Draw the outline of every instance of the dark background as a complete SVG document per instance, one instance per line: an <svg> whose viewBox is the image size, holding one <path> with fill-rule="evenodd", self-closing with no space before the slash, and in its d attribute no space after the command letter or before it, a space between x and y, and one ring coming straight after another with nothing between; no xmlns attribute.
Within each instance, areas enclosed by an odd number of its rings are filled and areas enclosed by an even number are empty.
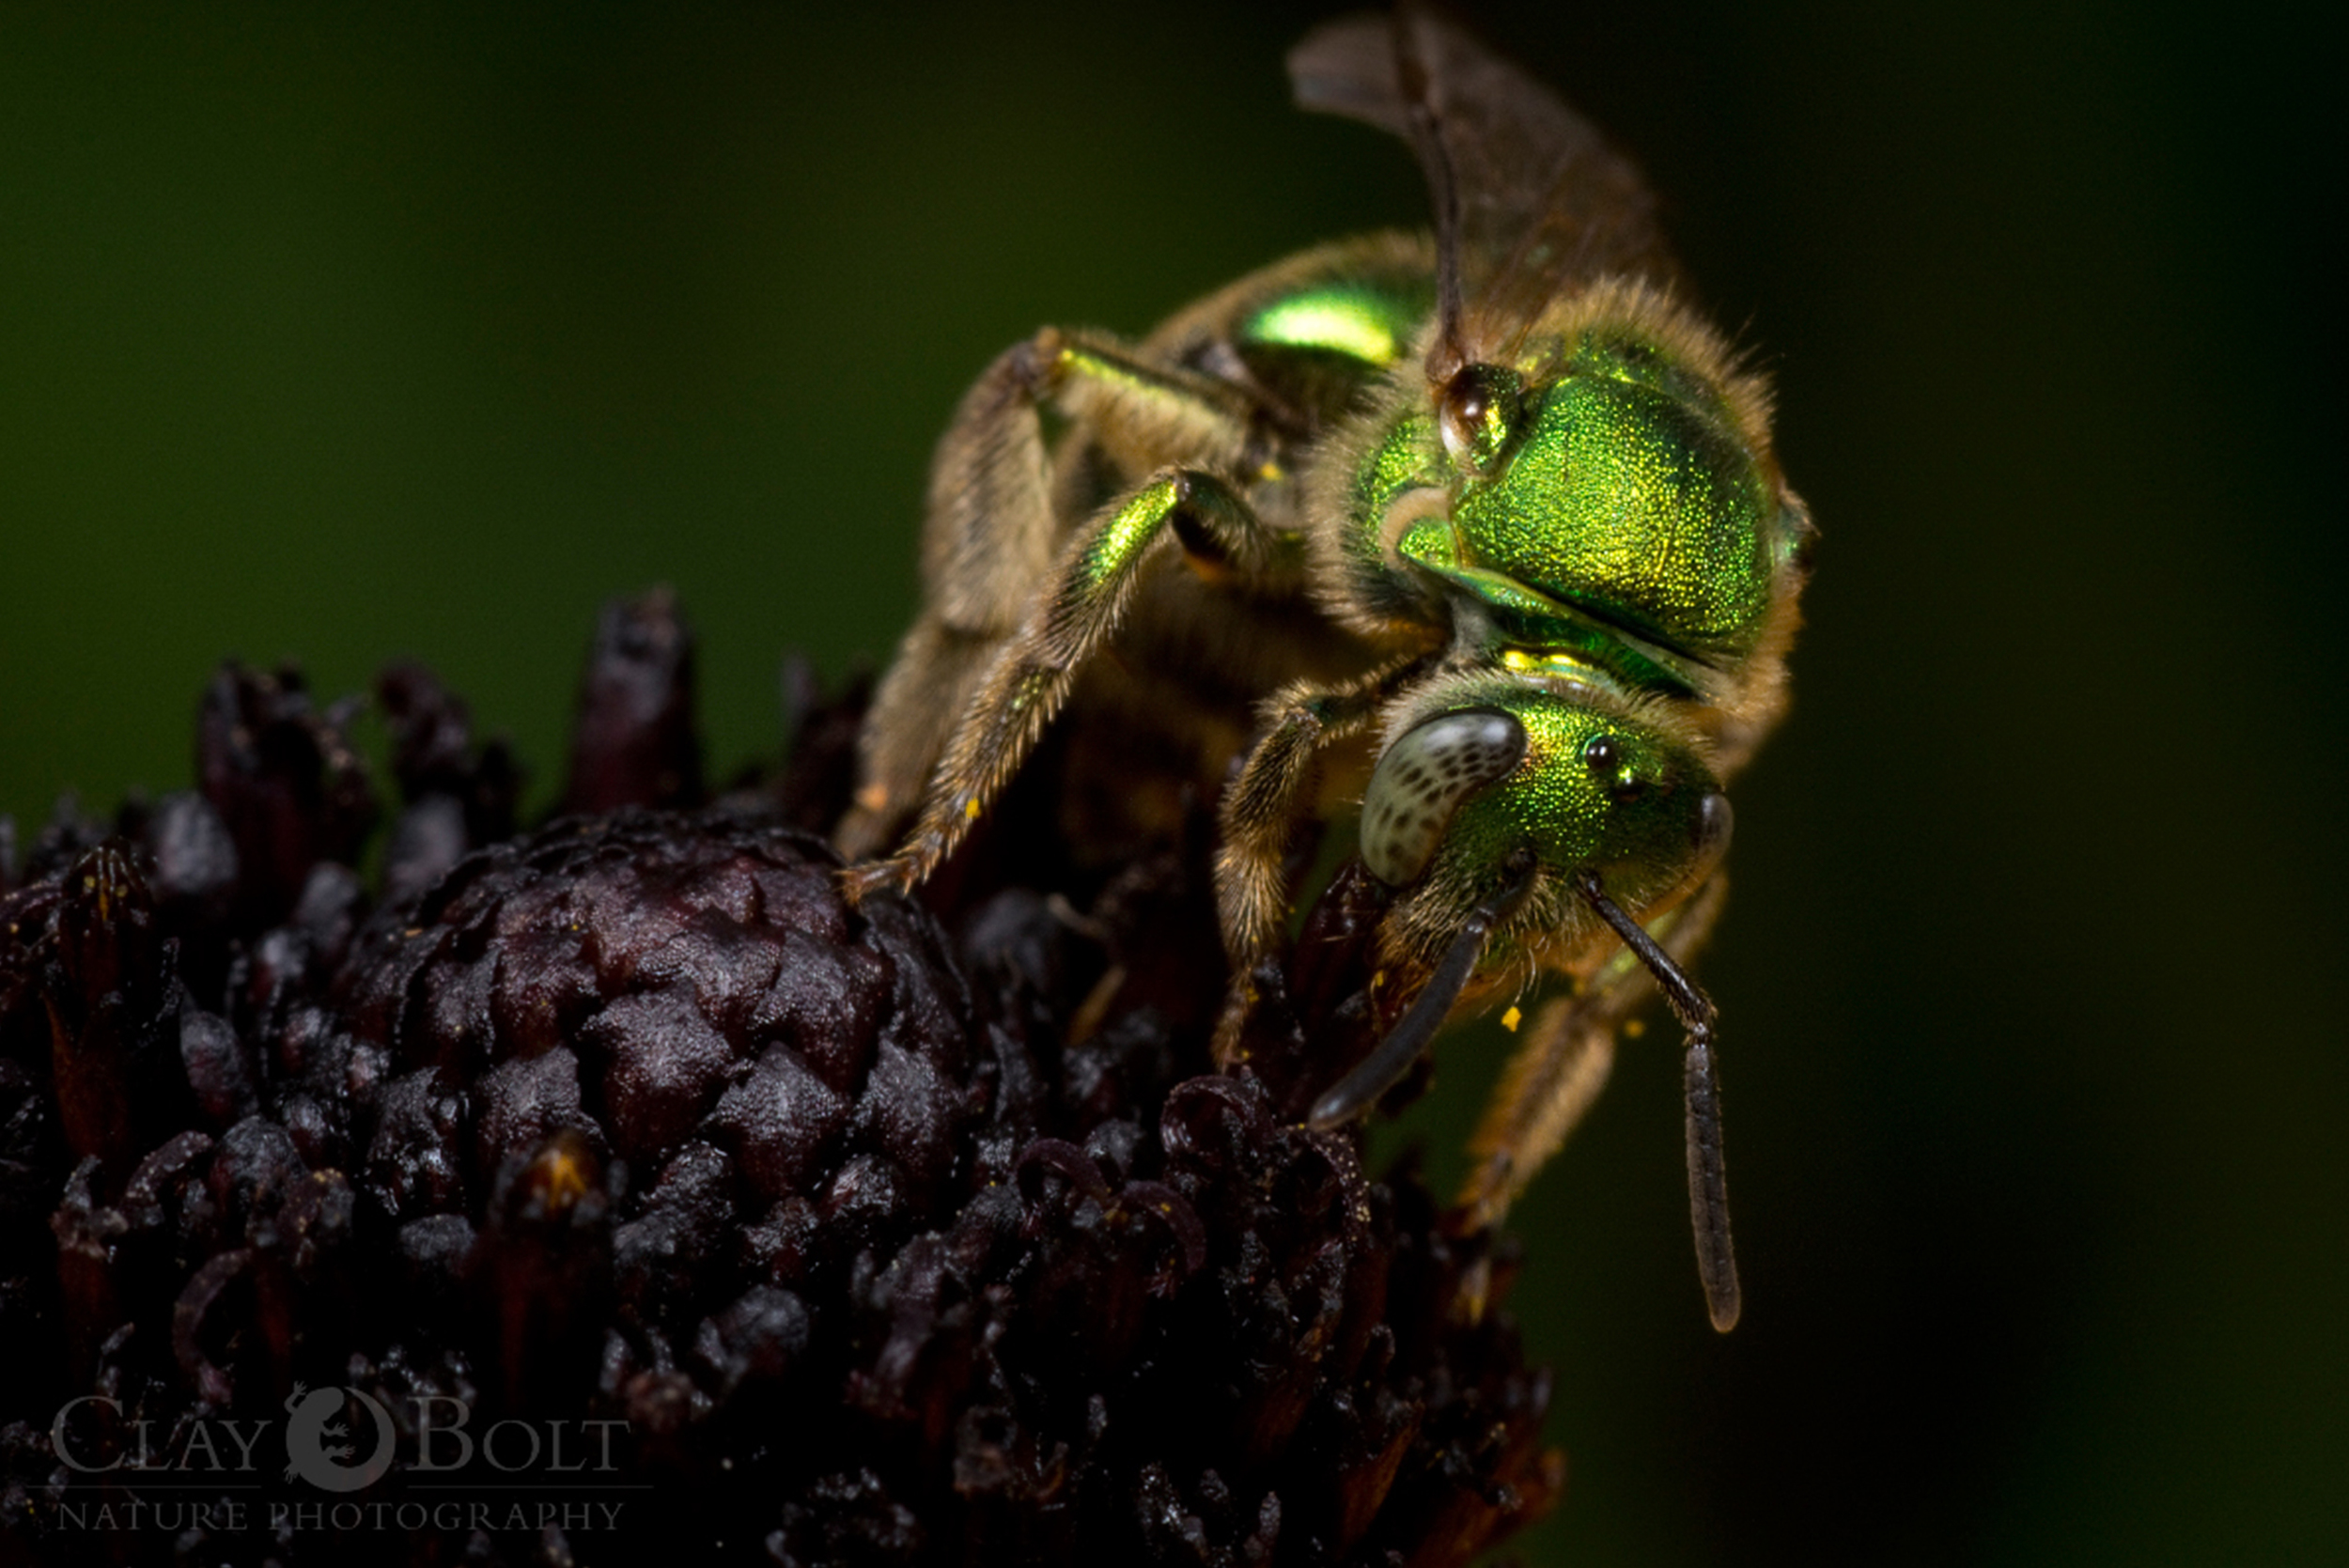
<svg viewBox="0 0 2349 1568"><path fill-rule="evenodd" d="M2338 1561L2349 1527L2341 931L2342 708L2332 666L2344 574L2336 84L2314 9L1750 3L1489 8L1485 30L1609 126L1650 168L1707 303L1778 374L1783 458L1827 532L1788 722L1740 787L1734 908L1703 970L1724 1011L1729 1146L1750 1308L1726 1340L1706 1328L1688 1252L1671 1031L1654 1030L1518 1217L1531 1257L1514 1303L1559 1377L1553 1432L1572 1455L1567 1500L1530 1547L1541 1563ZM1184 300L1314 240L1423 214L1408 156L1367 131L1290 114L1278 62L1310 8L846 8L820 22L765 9L241 8L233 13L0 8L0 806L30 832L60 788L109 809L126 784L184 785L194 695L219 656L300 660L325 692L357 689L389 655L426 658L555 785L575 668L600 599L665 580L702 629L706 726L721 770L774 746L777 657L799 646L831 672L884 653L911 609L911 541L926 451L965 381L1000 348L1046 320L1140 331ZM1490 1047L1466 1039L1422 1120L1447 1172Z"/></svg>

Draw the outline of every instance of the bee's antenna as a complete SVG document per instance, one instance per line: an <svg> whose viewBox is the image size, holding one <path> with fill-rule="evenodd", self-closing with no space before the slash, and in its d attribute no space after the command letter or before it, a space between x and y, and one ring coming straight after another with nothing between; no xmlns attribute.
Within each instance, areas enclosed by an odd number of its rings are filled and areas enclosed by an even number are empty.
<svg viewBox="0 0 2349 1568"><path fill-rule="evenodd" d="M1408 115L1411 140L1428 183L1436 218L1439 334L1423 366L1431 384L1446 385L1468 362L1462 340L1464 296L1460 261L1462 219L1458 184L1440 120L1431 98L1429 74L1421 54L1416 25L1417 7L1399 2L1390 15L1398 85Z"/></svg>
<svg viewBox="0 0 2349 1568"><path fill-rule="evenodd" d="M1687 1156L1690 1206L1699 1268L1713 1326L1720 1332L1730 1331L1740 1316L1741 1301L1727 1207L1718 1077L1712 1048L1717 1013L1709 999L1637 923L1606 894L1596 873L1585 869L1575 876L1576 889L1650 971L1687 1033L1684 1071Z"/></svg>
<svg viewBox="0 0 2349 1568"><path fill-rule="evenodd" d="M1489 930L1518 908L1532 893L1536 858L1522 847L1505 863L1509 883L1472 910L1408 1012L1370 1055L1315 1102L1306 1119L1309 1126L1321 1129L1347 1121L1370 1108L1403 1077L1443 1022L1474 972Z"/></svg>

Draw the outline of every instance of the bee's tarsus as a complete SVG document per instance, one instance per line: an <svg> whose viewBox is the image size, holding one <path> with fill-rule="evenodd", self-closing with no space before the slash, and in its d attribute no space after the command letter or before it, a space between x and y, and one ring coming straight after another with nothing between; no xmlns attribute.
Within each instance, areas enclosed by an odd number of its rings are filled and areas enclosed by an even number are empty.
<svg viewBox="0 0 2349 1568"><path fill-rule="evenodd" d="M848 867L839 874L839 884L846 898L853 907L877 894L907 892L910 885L906 870L897 858L863 863Z"/></svg>

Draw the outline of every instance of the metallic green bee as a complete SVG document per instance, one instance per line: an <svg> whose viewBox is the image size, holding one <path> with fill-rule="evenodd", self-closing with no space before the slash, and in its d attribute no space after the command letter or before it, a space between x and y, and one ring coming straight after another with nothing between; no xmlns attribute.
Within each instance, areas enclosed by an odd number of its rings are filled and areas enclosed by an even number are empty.
<svg viewBox="0 0 2349 1568"><path fill-rule="evenodd" d="M878 853L915 816L895 854L850 872L855 893L919 885L946 859L1067 708L1064 821L1078 844L1128 845L1168 826L1186 789L1221 790L1217 895L1236 980L1218 1049L1229 1064L1253 1001L1248 976L1285 938L1301 827L1359 801L1362 864L1394 893L1377 934L1388 1035L1313 1107L1315 1124L1340 1123L1375 1104L1450 1017L1555 976L1567 985L1541 1008L1472 1143L1481 1161L1461 1200L1476 1221L1496 1220L1563 1139L1607 1075L1618 1029L1654 984L1686 1028L1687 1144L1700 1269L1716 1327L1731 1327L1740 1310L1722 1172L1711 1004L1681 970L1718 913L1731 815L1723 785L1779 718L1812 528L1771 453L1766 389L1684 303L1638 174L1555 96L1445 23L1411 11L1339 20L1309 35L1288 59L1299 104L1368 121L1412 141L1438 209L1434 236L1378 235L1321 247L1237 282L1130 345L1099 333L1048 330L1003 355L967 396L936 457L924 544L926 606L879 691L863 741L859 801L837 836L851 859Z"/></svg>

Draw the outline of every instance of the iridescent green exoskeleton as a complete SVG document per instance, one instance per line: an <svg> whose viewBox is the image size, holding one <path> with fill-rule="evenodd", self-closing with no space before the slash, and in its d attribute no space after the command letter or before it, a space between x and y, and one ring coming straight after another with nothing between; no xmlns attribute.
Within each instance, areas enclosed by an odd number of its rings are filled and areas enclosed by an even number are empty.
<svg viewBox="0 0 2349 1568"><path fill-rule="evenodd" d="M1385 127L1413 143L1437 205L1433 236L1379 235L1322 247L1237 282L1130 345L1099 333L1049 330L1003 355L966 396L934 464L924 548L925 608L879 690L864 734L858 803L836 835L856 866L850 890L910 889L933 874L1025 762L1048 724L1068 711L1063 832L1107 855L1167 827L1189 791L1221 792L1217 899L1235 976L1218 1051L1236 1064L1259 963L1286 939L1302 825L1359 804L1362 864L1394 893L1377 937L1389 1032L1313 1106L1315 1123L1338 1123L1370 1108L1447 1019L1501 995L1563 980L1537 1013L1474 1141L1481 1161L1462 1199L1473 1221L1496 1220L1559 1143L1607 1075L1617 1030L1654 986L1684 1022L1691 1210L1712 1321L1725 1330L1739 1312L1720 1157L1711 1005L1681 968L1716 918L1731 814L1723 786L1778 719L1812 528L1771 453L1766 390L1683 302L1637 173L1555 96L1446 23L1411 10L1326 24L1289 56L1299 102Z"/></svg>

